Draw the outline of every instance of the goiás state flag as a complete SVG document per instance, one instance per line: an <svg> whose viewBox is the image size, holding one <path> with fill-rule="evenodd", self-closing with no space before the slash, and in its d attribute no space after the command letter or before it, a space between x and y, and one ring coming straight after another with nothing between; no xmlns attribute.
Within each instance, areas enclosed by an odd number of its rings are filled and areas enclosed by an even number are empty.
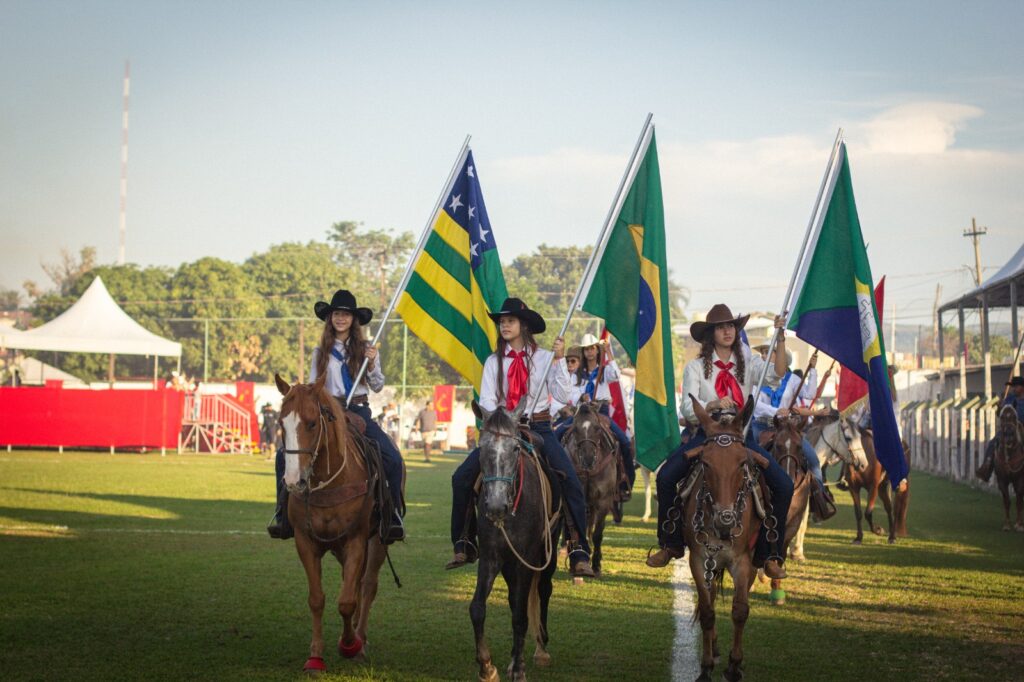
<svg viewBox="0 0 1024 682"><path fill-rule="evenodd" d="M855 203L845 144L841 142L823 200L824 210L819 229L812 231L806 257L799 270L788 327L800 338L832 357L867 383L876 454L895 490L906 479L908 470L895 417L879 313L874 300L872 276Z"/></svg>
<svg viewBox="0 0 1024 682"><path fill-rule="evenodd" d="M836 406L840 413L845 416L857 410L868 398L868 384L851 370L840 364L840 371L838 379L838 386L836 392ZM874 290L875 307L878 312L880 326L884 324L884 291L885 277L883 276Z"/></svg>
<svg viewBox="0 0 1024 682"><path fill-rule="evenodd" d="M617 338L636 368L633 407L633 420L637 460L653 471L679 443L679 431L676 413L674 371L671 350L671 330L663 203L658 158L653 126L646 129L639 151L635 176L628 187L618 215L614 216L606 240L599 242L594 267L584 287L583 310L604 319L607 329Z"/></svg>
<svg viewBox="0 0 1024 682"><path fill-rule="evenodd" d="M494 323L488 316L488 310L498 310L508 296L494 236L485 206L472 153L468 152L433 220L432 228L416 261L408 283L396 308L411 330L479 392L484 361L496 349L497 333Z"/></svg>

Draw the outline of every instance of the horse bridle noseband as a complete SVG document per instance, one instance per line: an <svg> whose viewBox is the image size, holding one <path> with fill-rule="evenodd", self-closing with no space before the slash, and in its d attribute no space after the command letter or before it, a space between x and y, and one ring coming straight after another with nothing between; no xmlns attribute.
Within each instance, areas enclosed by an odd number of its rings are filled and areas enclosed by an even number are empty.
<svg viewBox="0 0 1024 682"><path fill-rule="evenodd" d="M317 405L319 409L319 426L316 444L315 448L283 449L284 455L293 454L306 454L312 456L307 471L311 473L314 466L320 453L327 427L327 423L335 421L334 415L327 406L317 401Z"/></svg>

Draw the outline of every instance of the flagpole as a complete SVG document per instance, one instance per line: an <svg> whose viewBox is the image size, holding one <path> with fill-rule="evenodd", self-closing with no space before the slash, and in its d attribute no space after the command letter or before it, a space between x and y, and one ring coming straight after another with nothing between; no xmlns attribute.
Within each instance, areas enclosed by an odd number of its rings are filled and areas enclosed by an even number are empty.
<svg viewBox="0 0 1024 682"><path fill-rule="evenodd" d="M784 317L788 315L791 304L791 300L798 277L802 270L807 256L807 251L813 235L820 227L819 217L822 212L822 200L830 180L836 171L835 164L843 139L843 131L841 127L837 132L832 151L815 202L805 233L796 265L792 274L785 296L781 315ZM764 385L771 362L771 358L781 332L781 328L775 328L768 350L766 359L757 384L750 399L756 401L761 389ZM751 418L744 426L743 436L746 437L752 422Z"/></svg>
<svg viewBox="0 0 1024 682"><path fill-rule="evenodd" d="M419 255L422 251L436 219L437 215L454 183L456 175L464 162L468 152L471 135L467 134L460 150L434 207L421 233L418 243L407 264L401 280L394 292L389 305L380 322L371 342L371 346L376 346L382 334L386 324L410 278ZM369 360L365 357L352 384L353 388L359 385L367 369ZM346 397L346 409L350 405L353 397L354 389Z"/></svg>
<svg viewBox="0 0 1024 682"><path fill-rule="evenodd" d="M649 112L646 117L639 137L630 158L617 190L614 200L607 214L602 228L584 271L583 275L568 309L565 319L557 337L564 337L576 308L579 303L585 288L589 290L594 265L600 260L606 245L611 226L617 218L624 200L622 196L624 189L637 172L636 163L637 158L650 129L653 113ZM533 416L542 391L538 391L529 410L528 416ZM541 376L546 379L554 356L549 360Z"/></svg>

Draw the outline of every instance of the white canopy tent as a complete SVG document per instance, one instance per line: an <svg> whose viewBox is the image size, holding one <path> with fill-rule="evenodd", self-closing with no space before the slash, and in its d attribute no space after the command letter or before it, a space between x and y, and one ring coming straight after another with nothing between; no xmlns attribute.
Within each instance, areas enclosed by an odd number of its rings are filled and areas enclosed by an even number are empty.
<svg viewBox="0 0 1024 682"><path fill-rule="evenodd" d="M116 355L141 355L159 357L181 357L181 344L164 338L147 330L126 314L110 295L100 277L96 277L82 296L66 311L51 321L29 331L0 330L0 349L41 350L69 352L102 353Z"/></svg>

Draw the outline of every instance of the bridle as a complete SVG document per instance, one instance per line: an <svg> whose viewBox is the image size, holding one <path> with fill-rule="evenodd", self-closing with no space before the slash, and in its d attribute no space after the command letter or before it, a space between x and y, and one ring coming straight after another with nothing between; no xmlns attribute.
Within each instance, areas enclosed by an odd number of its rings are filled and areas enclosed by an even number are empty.
<svg viewBox="0 0 1024 682"><path fill-rule="evenodd" d="M513 466L516 473L512 476L482 476L482 482L484 486L494 483L511 483L510 491L514 490L514 502L511 491L507 496L511 509L511 515L515 516L521 497L523 485L524 464L523 455L524 451L532 452L533 446L519 435L501 432L486 426L481 429L481 433L486 433L496 438L510 438L515 440L514 451L517 460Z"/></svg>
<svg viewBox="0 0 1024 682"><path fill-rule="evenodd" d="M325 445L329 446L329 437L326 436L329 422L334 422L336 418L330 408L317 400L318 414L318 424L316 444L313 448L283 449L284 454L305 454L310 455L311 459L304 472L304 479L311 482L315 465L322 450ZM324 488L336 479L345 467L347 459L343 457L341 467L331 476L329 454L327 460L329 478L321 482L314 487L311 484L306 492L307 501L310 494Z"/></svg>
<svg viewBox="0 0 1024 682"><path fill-rule="evenodd" d="M579 468L582 473L589 474L597 473L604 466L604 462L610 461L610 457L602 458L601 455L606 452L610 455L614 452L614 442L609 442L610 438L601 424L599 418L592 421L596 427L599 435L595 437L582 437L577 421L584 403L581 403L574 414L574 422L572 426L572 439L579 446L585 444L592 448L594 454L589 465L586 464L581 456L576 457L579 463ZM600 440L601 436L605 437L608 450L602 452ZM591 414L600 415L590 406Z"/></svg>

